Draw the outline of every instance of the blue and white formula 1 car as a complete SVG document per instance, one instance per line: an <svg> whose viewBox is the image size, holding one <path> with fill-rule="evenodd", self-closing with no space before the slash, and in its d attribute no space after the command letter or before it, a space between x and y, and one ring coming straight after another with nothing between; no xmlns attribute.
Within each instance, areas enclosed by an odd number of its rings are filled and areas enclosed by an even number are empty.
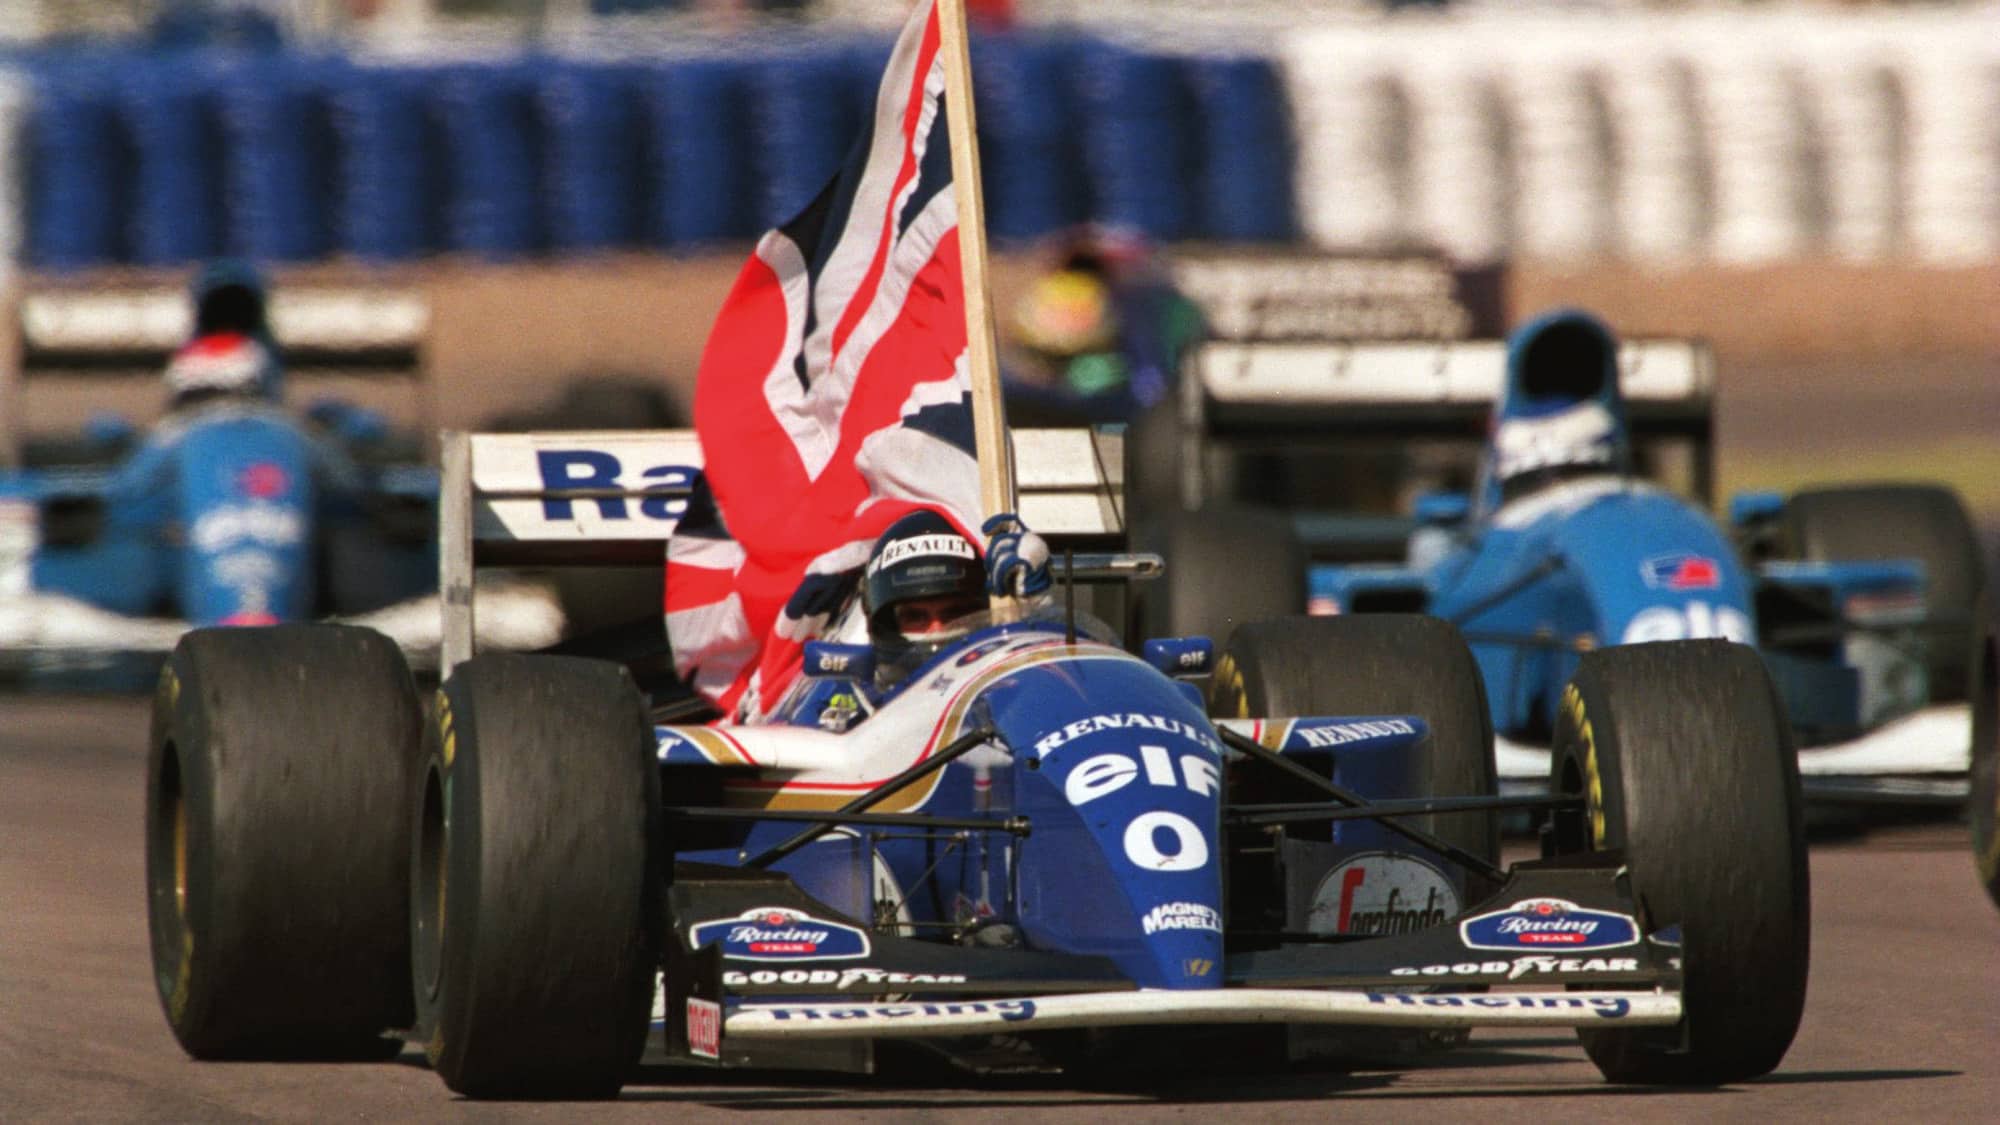
<svg viewBox="0 0 2000 1125"><path fill-rule="evenodd" d="M428 725L396 649L369 631L331 626L198 631L177 648L155 699L147 853L154 970L171 1029L194 1057L380 1057L417 1042L451 1089L476 1097L610 1096L633 1075L655 1013L664 1051L694 1063L866 1068L884 1045L909 1041L974 1064L999 1046L1067 1065L1139 1028L1191 1043L1220 1026L1268 1059L1325 1047L1450 1041L1474 1026L1570 1026L1613 1081L1714 1084L1760 1075L1779 1064L1798 1024L1806 985L1808 892L1795 755L1763 667L1751 650L1718 641L1667 642L1590 655L1567 692L1557 732L1554 796L1495 797L1489 721L1476 664L1452 626L1401 616L1277 620L1240 627L1212 668L1206 643L1162 638L1133 656L1065 603L1031 604L1019 619L975 621L896 689L875 688L866 647L815 643L778 723L756 726L662 725L626 666L563 655L473 654L474 565L657 557L702 460L692 434L451 436L445 450L446 677ZM1116 439L1080 431L1016 434L1023 517L1064 547L1117 545ZM1494 817L1520 807L1549 812L1548 859L1500 867ZM1068 580L1146 572L1160 560L1116 553L1067 558ZM858 721L826 724L828 692L855 697ZM1211 696L1177 676L1213 672Z"/></svg>
<svg viewBox="0 0 2000 1125"><path fill-rule="evenodd" d="M1981 554L1961 504L1944 488L1896 485L1737 496L1729 530L1656 479L1674 478L1697 498L1707 494L1713 372L1705 349L1694 341L1649 340L1619 345L1594 317L1563 311L1526 324L1506 342L1214 345L1204 350L1184 388L1195 406L1174 433L1203 511L1168 520L1170 534L1149 542L1227 572L1227 547L1207 524L1242 529L1251 515L1209 499L1217 491L1296 505L1290 525L1312 559L1295 571L1311 613L1427 612L1454 622L1471 641L1494 713L1503 786L1540 785L1564 690L1585 650L1644 641L1717 637L1757 646L1769 665L1800 743L1809 798L1951 802L1964 799L1970 732L1966 696L1970 606L1984 584ZM1220 615L1273 610L1288 581L1213 599L1174 589L1162 615L1180 628L1226 629ZM1470 491L1406 495L1420 484L1456 484L1463 452L1484 432ZM1366 516L1402 491L1416 518Z"/></svg>
<svg viewBox="0 0 2000 1125"><path fill-rule="evenodd" d="M191 311L178 292L33 292L22 300L20 376L64 375L102 387L122 375L167 376L178 407L143 434L117 418L99 418L82 437L51 440L10 410L0 440L0 496L0 673L34 686L150 685L161 660L188 628L298 621L333 615L390 632L419 660L434 664L438 644L435 529L437 474L414 442L398 442L378 413L328 399L301 415L278 405L274 360L254 333L218 332L166 359L174 342L186 338ZM413 295L306 289L277 298L272 317L306 383L336 373L415 373L424 308ZM535 647L554 640L562 619L551 595L508 584L508 629L488 636L505 647ZM30 398L25 384L5 397L16 404ZM262 321L261 297L241 300Z"/></svg>

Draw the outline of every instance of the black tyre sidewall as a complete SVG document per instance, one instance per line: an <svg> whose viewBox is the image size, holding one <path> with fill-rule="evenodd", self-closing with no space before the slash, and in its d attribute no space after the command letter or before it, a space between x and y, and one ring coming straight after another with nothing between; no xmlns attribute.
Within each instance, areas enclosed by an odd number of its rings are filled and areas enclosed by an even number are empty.
<svg viewBox="0 0 2000 1125"><path fill-rule="evenodd" d="M1979 879L1996 906L2000 908L2000 623L1995 620L1995 600L1989 590L1977 611L1974 650L1970 663L1972 672L1969 818L1971 822L1974 854Z"/></svg>
<svg viewBox="0 0 2000 1125"><path fill-rule="evenodd" d="M1283 718L1308 716L1410 714L1426 720L1432 735L1412 752L1417 756L1417 796L1486 796L1496 792L1491 715L1477 666L1459 630L1442 619L1419 615L1367 614L1329 617L1295 617L1252 623L1239 628L1223 651L1211 683L1210 714L1219 717ZM1489 814L1406 818L1408 822L1488 860L1498 861L1498 819Z"/></svg>
<svg viewBox="0 0 2000 1125"><path fill-rule="evenodd" d="M1954 624L1930 635L1930 653L1926 661L1933 702L1956 701L1967 697L1968 673L1966 658L1976 626L1969 631L1964 624L1986 583L1982 553L1965 508L1956 493L1944 486L1919 484L1883 484L1803 490L1788 501L1783 521L1785 549L1790 556L1816 561L1853 561L1913 558L1923 563L1927 574L1926 614Z"/></svg>
<svg viewBox="0 0 2000 1125"><path fill-rule="evenodd" d="M1214 505L1195 513L1172 511L1161 512L1136 527L1134 549L1161 553L1167 566L1164 575L1154 581L1132 584L1130 621L1136 640L1168 636L1209 636L1220 649L1235 629L1247 623L1297 615L1306 608L1307 557L1286 514L1256 508Z"/></svg>
<svg viewBox="0 0 2000 1125"><path fill-rule="evenodd" d="M1710 1086L1755 1077L1774 1069L1791 1043L1803 1010L1809 954L1810 906L1796 750L1771 682L1754 650L1724 641L1705 640L1624 646L1586 655L1557 712L1551 788L1587 797L1586 848L1624 848L1643 928L1682 927L1684 1021L1678 1028L1579 1032L1589 1056L1612 1081ZM1571 838L1559 843L1558 851L1578 846Z"/></svg>
<svg viewBox="0 0 2000 1125"><path fill-rule="evenodd" d="M658 771L643 701L624 669L612 664L566 657L495 655L462 664L445 684L427 741L426 770L417 782L411 856L413 979L429 1061L452 1090L473 1097L583 1098L615 1096L644 1047L660 956L663 835ZM425 793L433 774L446 801L443 930L435 990L428 977L425 872Z"/></svg>
<svg viewBox="0 0 2000 1125"><path fill-rule="evenodd" d="M389 1057L401 1047L382 1033L410 1025L406 930L390 922L406 914L408 886L399 856L407 850L403 804L419 736L420 716L406 666L392 643L372 631L334 626L286 626L263 630L202 630L183 639L162 671L153 709L147 792L146 859L149 926L156 985L171 1029L186 1051L198 1058L355 1059ZM170 747L185 816L186 910L182 914L172 889L175 858L166 790Z"/></svg>

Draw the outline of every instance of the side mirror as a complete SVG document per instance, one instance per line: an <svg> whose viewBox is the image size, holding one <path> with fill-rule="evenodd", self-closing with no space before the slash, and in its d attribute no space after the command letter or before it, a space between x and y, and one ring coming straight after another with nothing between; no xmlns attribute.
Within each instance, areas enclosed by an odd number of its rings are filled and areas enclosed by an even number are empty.
<svg viewBox="0 0 2000 1125"><path fill-rule="evenodd" d="M1142 646L1142 657L1148 664L1169 677L1190 678L1205 676L1212 671L1214 644L1208 637L1179 637L1175 638L1158 638L1145 641Z"/></svg>
<svg viewBox="0 0 2000 1125"><path fill-rule="evenodd" d="M130 445L138 436L137 430L129 419L119 414L101 411L93 413L85 424L84 435L89 443L102 449L121 450Z"/></svg>
<svg viewBox="0 0 2000 1125"><path fill-rule="evenodd" d="M868 645L845 644L822 641L807 641L804 647L804 674L811 679L862 680L872 677L875 662L874 649Z"/></svg>
<svg viewBox="0 0 2000 1125"><path fill-rule="evenodd" d="M1426 526L1452 525L1463 522L1469 513L1469 499L1465 493L1452 491L1436 491L1420 494L1415 500L1413 514L1419 523Z"/></svg>
<svg viewBox="0 0 2000 1125"><path fill-rule="evenodd" d="M1729 506L1729 519L1731 526L1741 529L1770 521L1781 514L1785 506L1785 497L1781 493L1770 491L1748 491L1732 495Z"/></svg>

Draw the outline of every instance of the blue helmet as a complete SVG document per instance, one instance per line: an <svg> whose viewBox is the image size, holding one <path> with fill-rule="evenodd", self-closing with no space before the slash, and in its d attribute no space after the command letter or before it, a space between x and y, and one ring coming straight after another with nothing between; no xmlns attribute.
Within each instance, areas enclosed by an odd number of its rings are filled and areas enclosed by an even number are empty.
<svg viewBox="0 0 2000 1125"><path fill-rule="evenodd" d="M1566 308L1538 317L1514 332L1508 341L1506 383L1495 405L1484 474L1487 508L1553 481L1581 474L1627 472L1630 459L1624 404L1619 387L1618 344L1610 329L1590 313Z"/></svg>

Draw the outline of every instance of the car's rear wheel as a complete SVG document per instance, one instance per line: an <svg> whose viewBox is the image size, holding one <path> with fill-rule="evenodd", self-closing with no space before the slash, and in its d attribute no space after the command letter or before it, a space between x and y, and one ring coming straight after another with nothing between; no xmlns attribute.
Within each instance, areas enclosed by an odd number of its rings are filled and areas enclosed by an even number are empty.
<svg viewBox="0 0 2000 1125"><path fill-rule="evenodd" d="M1645 933L1679 927L1684 1019L1675 1028L1580 1031L1588 1055L1612 1082L1711 1086L1756 1077L1776 1068L1792 1041L1804 1006L1810 941L1809 894L1799 777L1792 735L1767 673L1755 650L1722 640L1696 640L1616 647L1586 654L1565 693L1555 721L1551 791L1585 798L1585 810L1555 817L1550 842L1557 855L1622 849Z"/></svg>
<svg viewBox="0 0 2000 1125"><path fill-rule="evenodd" d="M1131 630L1137 638L1176 636L1209 636L1220 647L1235 629L1247 623L1299 614L1304 610L1307 584L1305 555L1288 517L1276 511L1216 504L1197 512L1162 511L1138 526L1133 548L1161 553L1167 566L1161 579L1132 585Z"/></svg>
<svg viewBox="0 0 2000 1125"><path fill-rule="evenodd" d="M391 1057L402 1044L383 1033L410 1025L406 801L421 739L421 711L403 656L390 640L365 628L327 626L197 630L182 639L163 670L153 708L147 791L146 862L151 950L156 984L173 1034L188 1053L202 1059L300 1058L336 1060Z"/></svg>
<svg viewBox="0 0 2000 1125"><path fill-rule="evenodd" d="M1969 807L1975 855L1980 879L1996 906L2000 906L2000 635L2000 620L1996 620L1996 601L1989 592L1976 611L1977 637L1971 662L1971 706L1973 711L1970 770L1971 790Z"/></svg>
<svg viewBox="0 0 2000 1125"><path fill-rule="evenodd" d="M1782 523L1783 549L1788 556L1814 561L1850 561L1913 558L1924 565L1927 578L1926 611L1939 625L1928 633L1927 669L1933 701L1953 701L1968 698L1967 654L1971 651L1973 606L1987 583L1980 546L1962 502L1952 489L1933 485L1901 484L1820 488L1799 492L1787 502Z"/></svg>
<svg viewBox="0 0 2000 1125"><path fill-rule="evenodd" d="M1217 718L1388 715L1415 715L1428 723L1431 735L1408 753L1408 796L1491 796L1496 788L1491 721L1483 683L1467 645L1456 628L1442 619L1417 615L1371 614L1352 616L1286 618L1243 625L1234 632L1212 678L1208 711ZM1394 1064L1415 1055L1460 1045L1470 1036L1464 1031L1391 1032L1312 1028L1292 1030L1291 1051ZM1498 861L1498 825L1492 813L1402 818L1403 822L1427 831L1489 863ZM1252 871L1270 864L1247 865L1234 860L1248 853L1232 844L1232 917L1241 922L1256 899L1285 894L1274 887L1259 895ZM1253 772L1238 770L1232 777L1231 800L1303 800L1309 796L1302 788L1264 789ZM1460 905L1480 900L1492 888L1484 876L1467 871L1457 882ZM1411 870L1418 861L1401 855L1417 847L1399 839L1390 848L1399 858L1374 860ZM1451 860L1434 856L1442 872L1452 869ZM1315 829L1303 824L1294 826L1303 836Z"/></svg>
<svg viewBox="0 0 2000 1125"><path fill-rule="evenodd" d="M1282 717L1356 715L1416 715L1430 725L1430 736L1413 752L1414 792L1426 796L1479 796L1495 792L1492 725L1483 683L1466 642L1455 627L1442 619L1419 615L1369 614L1348 616L1283 618L1244 625L1229 639L1212 680L1208 708L1215 717ZM1491 813L1405 818L1410 823L1491 862L1498 857L1497 823Z"/></svg>
<svg viewBox="0 0 2000 1125"><path fill-rule="evenodd" d="M470 1097L582 1098L616 1096L643 1048L661 956L659 906L666 876L658 766L652 728L639 693L623 667L574 657L505 655L480 656L455 669L441 691L416 804L416 829L408 863L413 888L408 926L414 950L414 985L428 1058L450 1089Z"/></svg>

